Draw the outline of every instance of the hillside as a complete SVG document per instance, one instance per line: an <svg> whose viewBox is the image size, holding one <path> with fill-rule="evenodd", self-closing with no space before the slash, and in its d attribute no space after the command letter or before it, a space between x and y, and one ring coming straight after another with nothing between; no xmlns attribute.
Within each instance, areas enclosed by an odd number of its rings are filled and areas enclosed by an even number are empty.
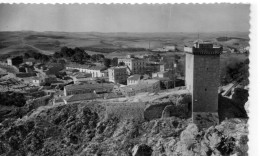
<svg viewBox="0 0 260 156"><path fill-rule="evenodd" d="M0 54L10 54L8 53L17 54L22 53L31 50L45 54L52 54L63 46L72 47L80 47L92 53L93 48L98 49L93 52L99 52L101 48L102 53L109 53L117 51L127 51L127 48L142 48L146 49L149 48L149 42L150 44L150 48L160 48L166 45L176 45L178 50L182 51L184 45L188 45L192 44L194 40L198 39L198 33L130 33L100 33L96 32L82 33L56 32L42 32L24 31L19 32L0 32ZM222 45L226 47L228 46L232 47L247 46L249 41L248 33L244 32L216 32L214 33L200 33L199 38L205 40L209 40ZM229 40L218 40L227 35L234 37Z"/></svg>
<svg viewBox="0 0 260 156"><path fill-rule="evenodd" d="M176 155L185 156L196 155L200 155L204 156L213 155L217 156L234 154L241 155L247 155L248 146L247 145L248 126L246 117L241 115L244 103L238 105L237 101L245 101L248 95L242 98L239 93L231 103L229 99L220 99L220 115L229 115L230 119L224 121L218 125L207 129L199 130L196 125L192 124L190 118L183 117L165 116L149 120L142 118L142 116L136 116L136 114L141 113L138 108L144 107L142 103L130 100L127 102L132 102L130 107L121 107L126 106L125 102L118 102L113 104L115 108L121 108L113 111L109 111L107 106L112 105L111 101L97 101L57 106L44 106L30 112L20 119L8 119L2 122L0 128L0 155L10 155L14 156L23 155L79 155L83 156L87 155L112 156L116 155L125 156L135 155L136 156L143 154L148 156L155 155L163 155L167 156ZM145 105L159 106L167 103L177 108L183 108L189 100L184 100L188 98L186 94L180 94L163 96L157 95L154 100L146 101ZM128 109L128 112L133 115L122 114L125 118L117 116L119 109L122 113ZM182 109L178 111L186 111ZM240 109L233 109L236 107Z"/></svg>

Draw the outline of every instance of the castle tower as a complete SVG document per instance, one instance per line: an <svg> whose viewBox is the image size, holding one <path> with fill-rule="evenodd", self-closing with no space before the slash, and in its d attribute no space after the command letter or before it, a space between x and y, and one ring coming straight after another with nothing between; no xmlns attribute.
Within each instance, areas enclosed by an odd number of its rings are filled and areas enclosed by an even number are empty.
<svg viewBox="0 0 260 156"><path fill-rule="evenodd" d="M192 117L193 123L197 124L198 128L206 128L216 124L218 124L218 94L219 78L220 54L222 50L222 47L215 47L212 43L208 42L203 42L202 40L198 40L194 42L193 47L183 47L186 54L186 60L185 81L187 89L191 92L192 96Z"/></svg>

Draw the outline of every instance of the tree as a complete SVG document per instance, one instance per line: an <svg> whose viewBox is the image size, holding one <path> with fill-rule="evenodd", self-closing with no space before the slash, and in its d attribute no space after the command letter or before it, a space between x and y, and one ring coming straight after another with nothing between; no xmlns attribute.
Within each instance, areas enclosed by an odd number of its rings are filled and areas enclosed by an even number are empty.
<svg viewBox="0 0 260 156"><path fill-rule="evenodd" d="M105 58L104 59L104 64L106 67L110 67L111 61L111 59Z"/></svg>
<svg viewBox="0 0 260 156"><path fill-rule="evenodd" d="M118 66L125 66L125 63L124 62L120 62L119 61Z"/></svg>
<svg viewBox="0 0 260 156"><path fill-rule="evenodd" d="M111 65L114 66L118 66L118 59L119 58L115 57L111 60Z"/></svg>
<svg viewBox="0 0 260 156"><path fill-rule="evenodd" d="M28 53L24 53L24 57L25 59L30 58L30 55Z"/></svg>

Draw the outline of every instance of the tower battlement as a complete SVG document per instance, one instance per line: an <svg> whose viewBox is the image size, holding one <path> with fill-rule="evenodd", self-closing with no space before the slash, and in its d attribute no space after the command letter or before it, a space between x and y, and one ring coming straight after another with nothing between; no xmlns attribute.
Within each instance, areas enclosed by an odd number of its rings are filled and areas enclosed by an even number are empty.
<svg viewBox="0 0 260 156"><path fill-rule="evenodd" d="M212 43L211 42L195 41L193 46L191 47L184 47L184 52L189 53L196 55L218 55L222 53L223 49L222 47L216 46Z"/></svg>

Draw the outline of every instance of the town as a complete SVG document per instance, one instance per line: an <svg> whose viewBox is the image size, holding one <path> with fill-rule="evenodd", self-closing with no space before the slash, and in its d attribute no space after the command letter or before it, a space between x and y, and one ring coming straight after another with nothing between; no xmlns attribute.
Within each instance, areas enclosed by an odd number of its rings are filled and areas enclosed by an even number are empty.
<svg viewBox="0 0 260 156"><path fill-rule="evenodd" d="M13 156L29 155L66 156L76 155L85 156L220 156L248 156L248 138L249 104L249 92L252 86L249 82L249 68L251 61L248 56L253 54L250 42L249 20L250 4L225 4L177 4L154 5L146 4L141 5L117 4L104 5L98 4L45 5L39 4L0 4L1 9L0 28L0 155Z"/></svg>
<svg viewBox="0 0 260 156"><path fill-rule="evenodd" d="M168 56L152 55L143 55L136 57L133 55L127 55L123 58L115 58L111 60L107 59L103 56L97 56L97 60L92 59L93 55L89 60L83 63L81 62L74 62L69 59L61 58L54 59L47 62L25 55L23 56L17 56L9 58L1 62L1 92L6 91L12 91L25 94L28 99L40 99L44 100L46 96L52 97L53 105L88 100L92 100L114 98L125 96L133 96L142 92L148 92L153 93L158 92L162 89L168 89L184 85L184 75L180 72L180 68L177 69L178 63L180 56L174 55L169 58ZM48 103L41 102L43 106Z"/></svg>

